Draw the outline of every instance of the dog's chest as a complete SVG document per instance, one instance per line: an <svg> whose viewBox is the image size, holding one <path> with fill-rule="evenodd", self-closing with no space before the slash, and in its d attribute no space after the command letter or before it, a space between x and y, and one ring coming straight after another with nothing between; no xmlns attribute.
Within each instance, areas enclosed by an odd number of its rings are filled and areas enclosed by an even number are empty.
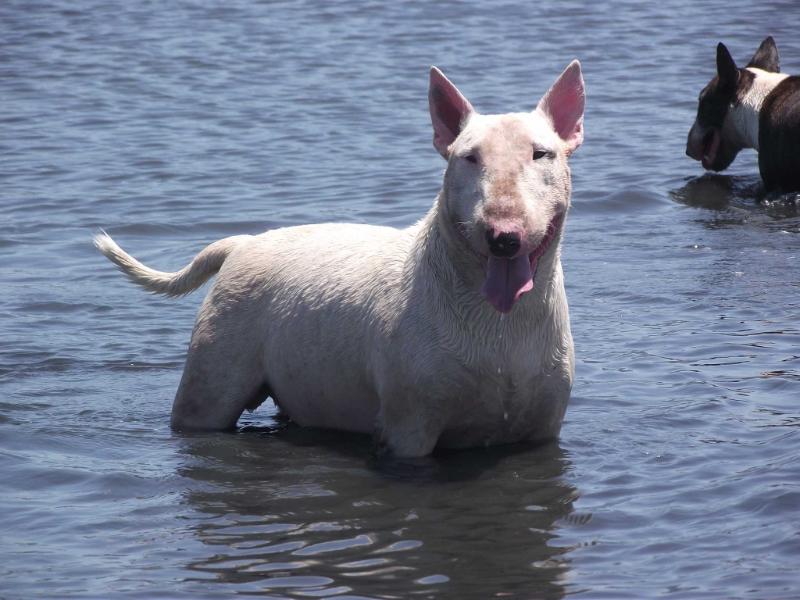
<svg viewBox="0 0 800 600"><path fill-rule="evenodd" d="M522 326L500 320L479 330L471 331L460 340L449 339L450 345L434 362L436 374L448 373L435 386L445 422L440 444L453 447L511 442L540 437L537 433L552 428L553 416L563 412L571 385L571 354L562 342L569 336L559 335L561 323L541 317L537 319L527 319L525 323L540 323L540 327Z"/></svg>
<svg viewBox="0 0 800 600"><path fill-rule="evenodd" d="M444 446L462 446L511 442L529 438L543 422L548 420L551 406L561 402L559 398L548 390L547 379L534 368L521 370L493 366L489 369L483 369L473 374L450 398L450 413L447 425L441 439Z"/></svg>
<svg viewBox="0 0 800 600"><path fill-rule="evenodd" d="M514 425L521 426L528 408L535 399L537 385L534 377L519 373L503 373L502 368L498 367L498 371L490 376L483 376L476 389L475 404L476 413L482 413L489 429L505 431L512 429Z"/></svg>

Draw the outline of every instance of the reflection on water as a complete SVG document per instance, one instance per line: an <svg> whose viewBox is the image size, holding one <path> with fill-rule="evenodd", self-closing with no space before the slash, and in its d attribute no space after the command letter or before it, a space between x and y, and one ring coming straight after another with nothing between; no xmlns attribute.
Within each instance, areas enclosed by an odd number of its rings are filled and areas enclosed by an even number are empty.
<svg viewBox="0 0 800 600"><path fill-rule="evenodd" d="M372 597L397 597L398 589L410 594L441 594L446 597L467 597L480 588L482 597L507 594L545 598L562 598L569 562L557 540L558 522L571 517L577 490L562 477L569 463L557 443L537 448L518 446L445 453L412 462L369 458L369 440L331 432L310 431L290 426L278 431L250 429L235 435L196 435L181 438L184 461L179 473L193 482L185 500L200 517L191 528L208 550L205 557L192 556L190 565L197 582L237 583L237 590L308 596L355 594Z"/></svg>
<svg viewBox="0 0 800 600"><path fill-rule="evenodd" d="M797 217L800 204L800 192L783 193L766 191L758 175L748 176L706 173L701 176L689 178L681 188L670 190L670 195L675 201L689 206L732 213L740 213L742 219L755 212L761 212L774 219L789 219Z"/></svg>

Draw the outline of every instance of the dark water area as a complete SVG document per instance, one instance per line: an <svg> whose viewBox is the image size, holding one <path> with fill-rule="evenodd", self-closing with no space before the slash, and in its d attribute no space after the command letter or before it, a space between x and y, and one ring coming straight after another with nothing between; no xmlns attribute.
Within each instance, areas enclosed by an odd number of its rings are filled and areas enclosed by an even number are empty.
<svg viewBox="0 0 800 600"><path fill-rule="evenodd" d="M698 93L714 72L714 47L721 39L743 65L766 34L776 37L783 71L800 74L800 4L788 2L447 2L32 2L5 0L0 9L0 598L228 598L238 594L274 598L800 598L800 219L796 195L765 195L753 152L743 152L725 175L707 175L683 153ZM90 237L102 227L144 262L167 271L179 268L208 243L223 236L309 222L344 221L406 226L425 214L438 189L444 164L432 147L426 96L428 65L437 64L483 113L531 109L560 71L575 57L582 61L588 96L585 143L572 160L574 194L562 253L577 357L575 386L561 438L550 446L481 449L408 462L377 460L367 439L299 429L277 419L270 404L243 418L237 434L178 435L168 429L170 408L202 290L178 301L150 296L128 284L92 246Z"/></svg>

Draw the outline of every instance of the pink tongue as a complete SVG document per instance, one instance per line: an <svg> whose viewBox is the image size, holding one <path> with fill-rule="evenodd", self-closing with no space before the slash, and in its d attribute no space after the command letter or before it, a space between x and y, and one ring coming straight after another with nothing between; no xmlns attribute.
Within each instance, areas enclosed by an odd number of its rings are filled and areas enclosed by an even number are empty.
<svg viewBox="0 0 800 600"><path fill-rule="evenodd" d="M507 259L490 256L488 260L487 273L481 292L488 301L499 311L503 313L508 313L521 295L533 289L533 277L531 261L528 255L522 255L512 259Z"/></svg>

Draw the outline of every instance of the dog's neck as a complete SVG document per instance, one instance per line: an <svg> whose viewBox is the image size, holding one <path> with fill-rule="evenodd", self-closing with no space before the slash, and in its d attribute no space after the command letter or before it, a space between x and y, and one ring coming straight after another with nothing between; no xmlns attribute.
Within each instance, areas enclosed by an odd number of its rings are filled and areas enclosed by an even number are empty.
<svg viewBox="0 0 800 600"><path fill-rule="evenodd" d="M761 109L766 98L782 80L789 76L782 73L773 73L756 68L750 67L745 70L753 74L752 85L732 108L729 114L730 121L737 135L739 143L745 148L754 148L757 152L759 149L759 117Z"/></svg>

